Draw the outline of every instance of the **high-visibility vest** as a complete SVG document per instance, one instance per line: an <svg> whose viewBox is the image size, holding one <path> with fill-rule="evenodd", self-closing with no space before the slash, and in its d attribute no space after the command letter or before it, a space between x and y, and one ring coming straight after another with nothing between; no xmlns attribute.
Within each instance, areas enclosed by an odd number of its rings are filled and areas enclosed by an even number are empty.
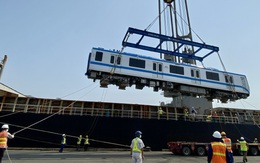
<svg viewBox="0 0 260 163"><path fill-rule="evenodd" d="M87 138L86 137L84 144L88 145L89 143L89 139Z"/></svg>
<svg viewBox="0 0 260 163"><path fill-rule="evenodd" d="M212 158L212 163L226 163L226 145L224 143L218 142L211 142L212 149L213 153Z"/></svg>
<svg viewBox="0 0 260 163"><path fill-rule="evenodd" d="M161 115L165 112L161 109L159 111L158 109L158 114Z"/></svg>
<svg viewBox="0 0 260 163"><path fill-rule="evenodd" d="M185 116L188 117L188 112L189 111L185 110Z"/></svg>
<svg viewBox="0 0 260 163"><path fill-rule="evenodd" d="M7 131L4 131L0 132L0 148L6 148L7 146L7 137L8 135Z"/></svg>
<svg viewBox="0 0 260 163"><path fill-rule="evenodd" d="M239 141L240 145L240 150L243 151L247 151L248 150L247 147L247 142L245 141Z"/></svg>
<svg viewBox="0 0 260 163"><path fill-rule="evenodd" d="M222 140L223 140L226 145L226 146L228 150L228 152L232 152L232 144L231 139L227 138L223 138Z"/></svg>
<svg viewBox="0 0 260 163"><path fill-rule="evenodd" d="M81 144L82 138L83 137L79 137L77 143L79 146Z"/></svg>
<svg viewBox="0 0 260 163"><path fill-rule="evenodd" d="M138 142L139 138L135 138L133 141L133 146L132 150L133 152L137 152L141 153L141 149L138 148Z"/></svg>
<svg viewBox="0 0 260 163"><path fill-rule="evenodd" d="M63 137L61 143L62 144L66 144L66 139L67 138Z"/></svg>

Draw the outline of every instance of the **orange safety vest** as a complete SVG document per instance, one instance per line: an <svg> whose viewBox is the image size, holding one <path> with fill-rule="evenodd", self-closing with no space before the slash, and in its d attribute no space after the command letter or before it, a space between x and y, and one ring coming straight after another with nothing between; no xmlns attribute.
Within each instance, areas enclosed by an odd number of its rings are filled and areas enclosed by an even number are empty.
<svg viewBox="0 0 260 163"><path fill-rule="evenodd" d="M211 142L212 149L213 153L212 158L212 163L226 163L226 145L224 143L218 142Z"/></svg>
<svg viewBox="0 0 260 163"><path fill-rule="evenodd" d="M4 131L0 132L0 148L6 148L7 146L7 137L8 135L7 131Z"/></svg>
<svg viewBox="0 0 260 163"><path fill-rule="evenodd" d="M227 138L223 138L222 140L223 140L226 145L226 146L228 150L228 152L232 152L232 146L231 139Z"/></svg>

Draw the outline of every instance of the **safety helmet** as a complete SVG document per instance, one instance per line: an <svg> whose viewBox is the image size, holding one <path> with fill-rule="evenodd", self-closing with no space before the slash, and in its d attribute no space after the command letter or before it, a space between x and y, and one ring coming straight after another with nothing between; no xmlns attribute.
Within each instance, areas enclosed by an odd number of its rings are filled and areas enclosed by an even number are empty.
<svg viewBox="0 0 260 163"><path fill-rule="evenodd" d="M64 137L67 135L63 134L61 135Z"/></svg>
<svg viewBox="0 0 260 163"><path fill-rule="evenodd" d="M85 136L88 137L88 135Z"/></svg>
<svg viewBox="0 0 260 163"><path fill-rule="evenodd" d="M244 137L241 137L240 140L244 140Z"/></svg>
<svg viewBox="0 0 260 163"><path fill-rule="evenodd" d="M226 134L223 130L223 132L221 132L221 136L226 136Z"/></svg>
<svg viewBox="0 0 260 163"><path fill-rule="evenodd" d="M143 133L140 131L136 131L135 134L136 137L138 137Z"/></svg>
<svg viewBox="0 0 260 163"><path fill-rule="evenodd" d="M215 131L212 136L215 138L221 138L221 135L219 131Z"/></svg>
<svg viewBox="0 0 260 163"><path fill-rule="evenodd" d="M2 124L2 129L9 129L9 125L8 124L4 124L3 126Z"/></svg>

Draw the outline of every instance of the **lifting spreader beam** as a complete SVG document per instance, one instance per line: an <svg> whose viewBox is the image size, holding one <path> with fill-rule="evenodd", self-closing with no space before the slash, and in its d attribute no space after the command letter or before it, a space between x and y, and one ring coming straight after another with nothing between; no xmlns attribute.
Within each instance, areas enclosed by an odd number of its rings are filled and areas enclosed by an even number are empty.
<svg viewBox="0 0 260 163"><path fill-rule="evenodd" d="M196 60L202 62L204 58L205 58L211 54L219 51L219 48L215 46L204 44L206 43L201 43L185 40L164 35L146 31L147 30L141 30L129 27L121 44L125 47L130 47L149 51L154 52L162 53L163 54L167 54L184 58ZM159 44L155 47L143 44L141 44L141 40L142 41L144 37L148 37L156 39L158 39ZM180 48L185 45L188 46L193 46L194 48L194 52L190 54L183 53L179 52ZM163 49L161 45L165 42L171 42L175 44L176 46L175 50L172 51L167 49ZM129 37L131 33L132 34L140 35L140 39L136 42L132 43L128 41L128 35ZM201 50L207 50L208 52L203 57L194 55L196 54Z"/></svg>

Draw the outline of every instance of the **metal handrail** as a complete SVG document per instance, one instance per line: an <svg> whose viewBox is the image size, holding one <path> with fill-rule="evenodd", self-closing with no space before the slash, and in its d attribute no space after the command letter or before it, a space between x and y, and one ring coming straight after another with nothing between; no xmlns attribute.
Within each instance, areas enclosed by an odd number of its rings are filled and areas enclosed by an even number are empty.
<svg viewBox="0 0 260 163"><path fill-rule="evenodd" d="M65 106L46 106L30 104L21 104L7 103L3 103L2 111L21 112L29 113L48 114L56 113L62 109L64 109L60 114L67 115L67 114L71 115L92 116L112 117L131 118L151 119L166 120L172 120L193 121L197 122L199 121L204 122L227 123L242 123L238 117L226 116L222 116L214 117L207 115L195 114L197 115L190 114L186 116L182 113L178 113L166 112L161 115L156 111L149 110L149 111L122 109L116 109L108 108L110 109L98 108L90 108L74 107L76 106L65 108ZM255 120L259 119L259 117L253 115L252 117L248 117L247 121L242 122L244 123L250 123L255 124Z"/></svg>

